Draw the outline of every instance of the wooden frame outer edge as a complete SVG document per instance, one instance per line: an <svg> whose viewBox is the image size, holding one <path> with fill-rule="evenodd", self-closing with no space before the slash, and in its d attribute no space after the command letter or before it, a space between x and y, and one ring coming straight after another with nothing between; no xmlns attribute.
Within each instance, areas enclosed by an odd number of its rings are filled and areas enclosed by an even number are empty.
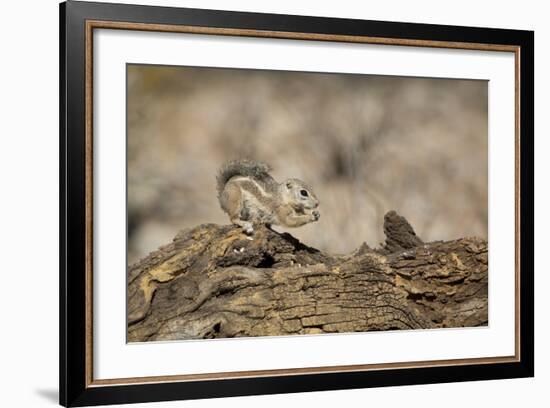
<svg viewBox="0 0 550 408"><path fill-rule="evenodd" d="M85 266L86 306L85 327L86 331L85 382L86 387L90 386L93 381L93 61L93 27L86 23L86 48L85 53L86 57L85 110L85 154L86 158L85 169L85 195L86 199L85 208L86 225L85 230Z"/></svg>

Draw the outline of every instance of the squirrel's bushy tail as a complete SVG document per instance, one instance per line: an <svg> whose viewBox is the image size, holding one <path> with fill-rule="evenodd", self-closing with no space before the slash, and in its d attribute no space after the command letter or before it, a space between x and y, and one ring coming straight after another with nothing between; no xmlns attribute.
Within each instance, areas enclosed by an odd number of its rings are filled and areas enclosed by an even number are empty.
<svg viewBox="0 0 550 408"><path fill-rule="evenodd" d="M232 160L225 163L219 170L216 178L218 195L220 195L224 188L228 180L235 176L248 176L260 179L265 177L269 177L270 166L264 163L246 159L241 159L239 160Z"/></svg>

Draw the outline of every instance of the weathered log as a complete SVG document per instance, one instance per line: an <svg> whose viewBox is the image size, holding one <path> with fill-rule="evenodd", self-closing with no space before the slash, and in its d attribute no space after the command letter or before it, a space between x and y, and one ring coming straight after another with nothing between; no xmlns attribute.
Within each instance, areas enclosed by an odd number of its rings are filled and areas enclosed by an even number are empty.
<svg viewBox="0 0 550 408"><path fill-rule="evenodd" d="M464 238L452 241L423 243L406 220L393 212L385 215L384 229L387 239L382 248L374 250L364 244L351 254L343 256L330 255L305 245L287 233L282 234L263 227L256 230L252 240L237 227L206 224L179 233L171 243L158 249L128 269L128 341L147 341L248 336L263 336L384 330L482 326L488 324L488 264L487 241L477 238Z"/></svg>

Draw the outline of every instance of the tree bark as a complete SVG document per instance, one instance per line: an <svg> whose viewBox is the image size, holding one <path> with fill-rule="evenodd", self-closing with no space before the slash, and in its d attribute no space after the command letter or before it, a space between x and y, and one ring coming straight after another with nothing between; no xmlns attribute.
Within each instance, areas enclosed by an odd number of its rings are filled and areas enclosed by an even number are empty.
<svg viewBox="0 0 550 408"><path fill-rule="evenodd" d="M342 256L330 255L305 245L287 233L281 234L264 227L258 228L251 240L236 227L205 224L179 233L171 243L159 249L129 268L128 275L128 339L133 342L245 336L264 336L385 330L483 326L488 324L488 264L487 241L477 238L466 238L445 242L424 243L405 219L392 211L385 215L384 227L386 242L381 248L371 249L365 244L351 254Z"/></svg>

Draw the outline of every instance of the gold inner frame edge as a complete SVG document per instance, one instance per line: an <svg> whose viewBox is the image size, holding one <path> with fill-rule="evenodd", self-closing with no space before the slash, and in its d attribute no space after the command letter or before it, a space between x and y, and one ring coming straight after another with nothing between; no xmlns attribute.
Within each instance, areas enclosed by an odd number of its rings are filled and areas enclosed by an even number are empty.
<svg viewBox="0 0 550 408"><path fill-rule="evenodd" d="M116 21L86 20L85 31L85 106L85 161L85 195L86 199L85 208L85 291L86 295L85 338L85 388L94 387L148 383L161 383L191 381L199 381L308 374L315 374L429 367L457 365L508 363L520 362L520 208L520 46L512 45L388 38L384 37L358 36L260 30L140 23L132 23ZM354 43L472 50L506 52L513 52L515 57L515 242L515 354L511 356L455 359L385 363L261 370L139 377L132 377L108 379L93 379L93 372L93 33L93 29L109 29L231 36Z"/></svg>

